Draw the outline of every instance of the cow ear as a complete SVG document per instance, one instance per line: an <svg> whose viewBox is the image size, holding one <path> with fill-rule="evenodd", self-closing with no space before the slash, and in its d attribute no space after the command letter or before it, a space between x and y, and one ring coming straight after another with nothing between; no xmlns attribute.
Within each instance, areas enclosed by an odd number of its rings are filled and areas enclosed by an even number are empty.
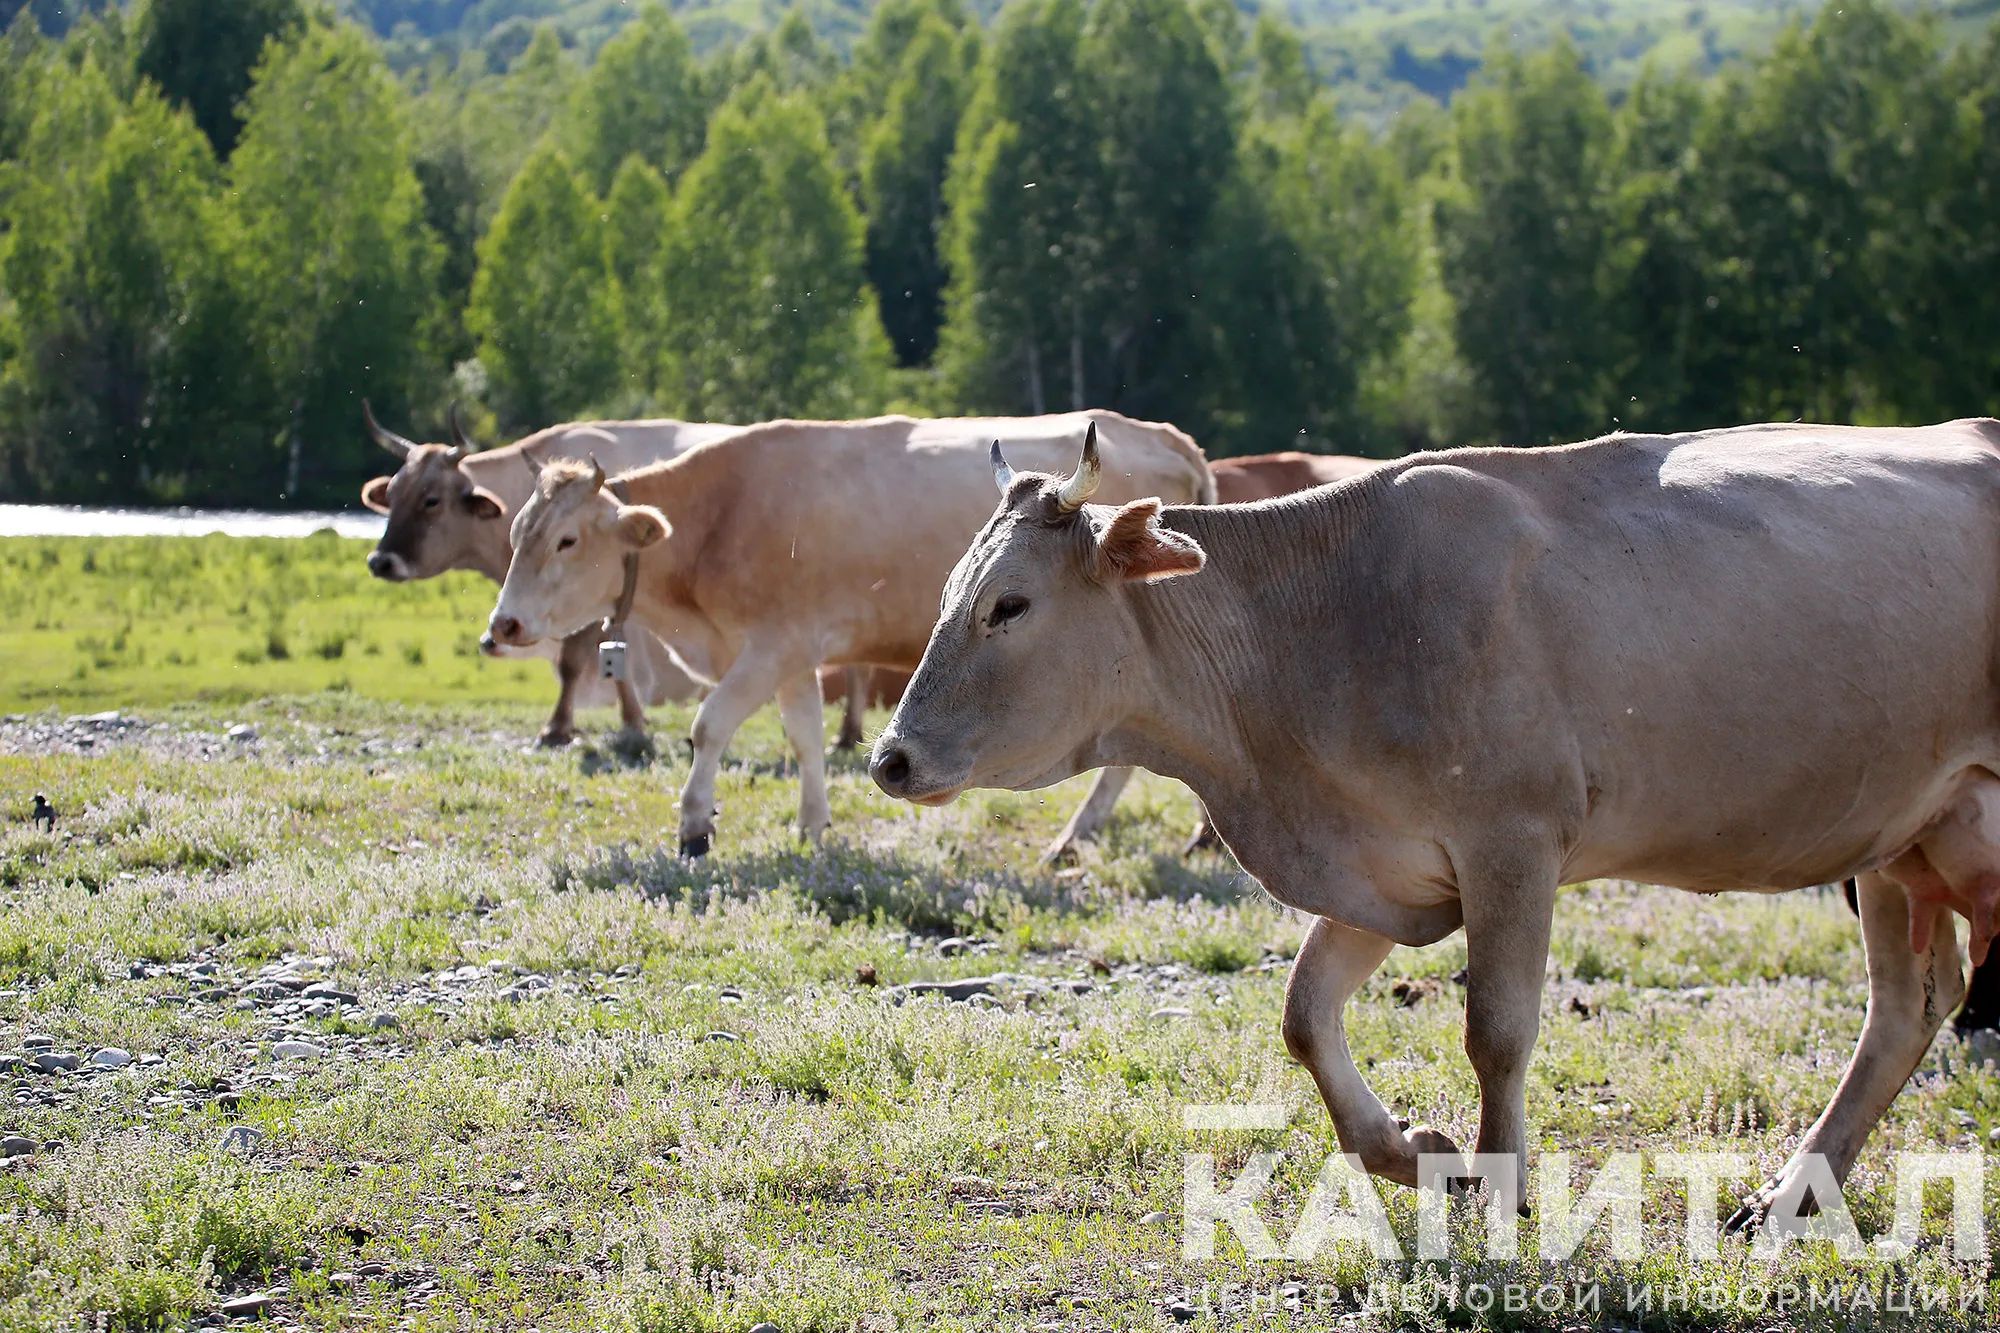
<svg viewBox="0 0 2000 1333"><path fill-rule="evenodd" d="M482 487L474 487L466 494L464 502L467 509L474 517L481 519L494 519L503 518L506 514L506 505L494 493Z"/></svg>
<svg viewBox="0 0 2000 1333"><path fill-rule="evenodd" d="M391 479L387 477L377 477L364 484L360 496L365 507L375 512L385 514L389 512L387 493Z"/></svg>
<svg viewBox="0 0 2000 1333"><path fill-rule="evenodd" d="M1197 572L1205 565L1205 553L1192 538L1162 528L1158 521L1162 503L1155 497L1129 503L1118 510L1097 538L1094 575L1100 581L1157 581Z"/></svg>
<svg viewBox="0 0 2000 1333"><path fill-rule="evenodd" d="M671 526L660 511L652 506L640 505L620 506L616 523L618 538L629 547L642 549L666 538L671 532Z"/></svg>

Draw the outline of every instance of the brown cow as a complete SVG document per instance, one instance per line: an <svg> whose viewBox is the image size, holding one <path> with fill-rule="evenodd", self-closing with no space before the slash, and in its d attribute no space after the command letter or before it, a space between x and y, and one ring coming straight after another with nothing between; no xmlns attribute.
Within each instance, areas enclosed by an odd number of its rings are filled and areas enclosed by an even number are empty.
<svg viewBox="0 0 2000 1333"><path fill-rule="evenodd" d="M733 426L663 420L583 422L554 426L506 446L479 452L451 410L452 445L416 443L381 426L364 402L364 421L372 439L399 461L395 474L370 480L360 492L365 506L388 517L385 531L366 561L372 575L391 582L425 579L454 570L474 570L500 582L511 556L507 521L530 492L539 466L552 458L598 457L613 467L629 467L669 457L688 446L732 434ZM532 654L551 658L560 683L557 703L539 738L542 745L564 745L574 738L574 707L612 699L597 677L596 627L585 627L564 640L538 646ZM617 682L616 695L625 729L636 734L645 725L642 704L689 698L695 687L656 638L639 635L629 649L632 683ZM482 640L484 651L517 654Z"/></svg>
<svg viewBox="0 0 2000 1333"><path fill-rule="evenodd" d="M551 464L513 525L514 555L490 624L497 642L524 645L567 634L611 612L621 593L628 552L639 561L632 619L666 638L697 677L716 684L694 720L694 762L682 795L679 842L687 854L706 852L713 830L714 788L723 748L748 715L774 694L802 773L801 827L815 838L829 821L821 741L821 697L813 674L821 664L914 667L932 624L950 565L990 510L989 442L1006 435L1026 460L1057 467L1089 433L1102 439L1107 492L1130 498L1157 493L1206 504L1215 493L1201 451L1175 428L1096 411L1026 419L919 420L893 417L846 423L778 422L756 427L606 483L602 471ZM1095 831L1130 774L1123 769L1104 773L1052 853Z"/></svg>
<svg viewBox="0 0 2000 1333"><path fill-rule="evenodd" d="M1526 1136L1524 1081L1537 1027L1558 884L1605 877L1709 891L1779 891L1857 876L1870 996L1857 1049L1829 1104L1776 1177L1750 1197L1728 1225L1785 1224L1814 1208L1814 1174L1839 1182L1965 989L1952 912L1969 919L1972 962L1985 960L2000 910L2000 420L1908 429L1769 424L1687 435L1615 437L1562 448L1420 454L1284 500L1235 507L1081 506L1082 477L1020 476L952 574L932 642L872 757L871 772L888 793L935 804L970 786L1032 789L1100 764L1140 765L1188 782L1240 863L1280 901L1318 917L1296 960L1282 1020L1285 1043L1316 1080L1344 1148L1372 1172L1407 1184L1468 1173L1448 1136L1398 1123L1360 1078L1342 1032L1345 1003L1397 943L1426 944L1464 927L1468 952L1466 1048L1481 1088L1477 1149L1518 1168L1486 1175L1497 1200L1518 1203Z"/></svg>
<svg viewBox="0 0 2000 1333"><path fill-rule="evenodd" d="M1275 498L1320 485L1344 480L1379 465L1382 461L1342 455L1326 455L1289 451L1268 454L1211 460L1219 504L1241 503Z"/></svg>

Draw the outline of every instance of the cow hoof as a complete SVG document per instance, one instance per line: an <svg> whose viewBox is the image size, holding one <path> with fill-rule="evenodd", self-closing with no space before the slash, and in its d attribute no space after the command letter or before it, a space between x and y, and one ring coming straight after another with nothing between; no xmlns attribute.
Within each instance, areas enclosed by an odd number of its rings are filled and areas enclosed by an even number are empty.
<svg viewBox="0 0 2000 1333"><path fill-rule="evenodd" d="M574 741L574 734L573 730L547 727L538 735L537 743L540 748L549 749L566 747Z"/></svg>
<svg viewBox="0 0 2000 1333"><path fill-rule="evenodd" d="M679 845L679 853L682 858L693 860L707 855L710 849L711 835L703 834L690 838L681 838Z"/></svg>
<svg viewBox="0 0 2000 1333"><path fill-rule="evenodd" d="M843 729L839 734L835 742L835 750L850 751L860 746L865 738L859 730L850 731Z"/></svg>
<svg viewBox="0 0 2000 1333"><path fill-rule="evenodd" d="M1793 1216L1802 1218L1814 1215L1820 1211L1818 1199L1808 1183L1799 1178L1788 1168L1782 1170L1761 1188L1749 1196L1743 1203L1723 1224L1723 1234L1754 1236L1768 1224L1772 1210L1778 1207L1789 1191L1798 1190L1801 1196L1780 1213L1781 1220Z"/></svg>
<svg viewBox="0 0 2000 1333"><path fill-rule="evenodd" d="M1182 857L1190 857L1199 852L1220 850L1223 845L1211 826L1204 822L1197 829L1183 848Z"/></svg>
<svg viewBox="0 0 2000 1333"><path fill-rule="evenodd" d="M629 762L640 763L649 761L656 757L656 749L650 736L643 730L629 727L622 729L613 736L608 747L616 754Z"/></svg>
<svg viewBox="0 0 2000 1333"><path fill-rule="evenodd" d="M1075 865L1077 860L1076 848L1073 842L1063 841L1053 844L1044 851L1039 860L1041 866L1048 869L1057 869Z"/></svg>

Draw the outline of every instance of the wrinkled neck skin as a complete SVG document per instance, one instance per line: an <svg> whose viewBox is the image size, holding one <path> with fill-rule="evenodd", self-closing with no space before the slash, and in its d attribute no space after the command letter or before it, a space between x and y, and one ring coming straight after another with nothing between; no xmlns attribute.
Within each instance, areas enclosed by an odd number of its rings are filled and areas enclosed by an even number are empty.
<svg viewBox="0 0 2000 1333"><path fill-rule="evenodd" d="M688 674L705 685L714 686L733 661L740 646L705 614L694 598L690 574L700 560L707 533L700 514L691 506L676 504L676 494L663 496L634 495L633 502L654 504L666 516L672 528L671 536L639 552L639 572L629 621L642 626L666 642ZM615 564L609 592L599 616L609 616L623 582L623 556Z"/></svg>
<svg viewBox="0 0 2000 1333"><path fill-rule="evenodd" d="M1175 506L1162 512L1163 526L1195 538L1209 555L1206 567L1195 575L1124 588L1121 600L1139 670L1122 674L1109 728L1081 752L1103 765L1135 765L1183 781L1202 799L1212 824L1242 865L1283 903L1409 944L1433 943L1462 922L1455 898L1440 902L1395 901L1372 890L1366 865L1407 833L1375 827L1355 803L1342 800L1347 708L1336 671L1315 671L1311 701L1295 700L1297 673L1274 668L1270 655L1289 625L1320 645L1338 637L1339 627L1322 623L1324 596L1301 596L1301 588L1337 589L1347 567L1343 546L1352 521L1353 496L1317 494L1257 509L1253 532L1243 510ZM1245 633L1244 626L1261 626L1261 638Z"/></svg>

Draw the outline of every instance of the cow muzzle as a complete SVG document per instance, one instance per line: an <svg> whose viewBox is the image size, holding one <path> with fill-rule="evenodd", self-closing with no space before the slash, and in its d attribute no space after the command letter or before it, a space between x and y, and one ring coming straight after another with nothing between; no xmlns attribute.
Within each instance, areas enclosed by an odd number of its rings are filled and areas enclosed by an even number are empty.
<svg viewBox="0 0 2000 1333"><path fill-rule="evenodd" d="M518 617L496 613L490 620L488 633L481 639L482 650L486 650L489 643L495 646L526 647L537 641Z"/></svg>
<svg viewBox="0 0 2000 1333"><path fill-rule="evenodd" d="M407 568L401 556L380 550L375 550L367 558L367 567L372 575L386 581L397 582L406 581L409 577Z"/></svg>
<svg viewBox="0 0 2000 1333"><path fill-rule="evenodd" d="M871 756L869 767L870 776L883 791L891 796L928 806L942 806L954 800L964 789L963 780L939 780L933 767L925 763L908 742L885 734L878 742Z"/></svg>

